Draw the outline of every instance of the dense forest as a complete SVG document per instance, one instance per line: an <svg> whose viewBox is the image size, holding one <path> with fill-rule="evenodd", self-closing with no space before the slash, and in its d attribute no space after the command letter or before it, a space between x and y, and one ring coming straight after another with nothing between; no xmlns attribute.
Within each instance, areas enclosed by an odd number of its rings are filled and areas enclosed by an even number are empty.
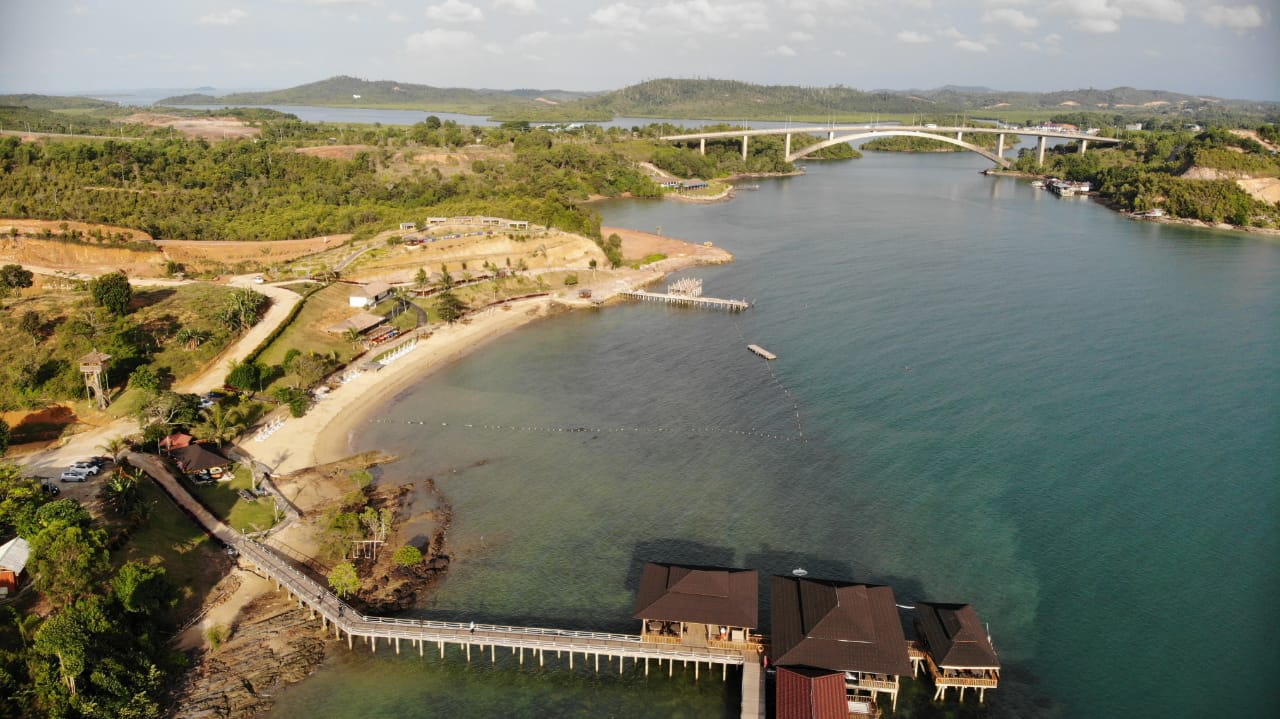
<svg viewBox="0 0 1280 719"><path fill-rule="evenodd" d="M1239 177L1280 177L1280 159L1255 140L1217 129L1200 132L1131 132L1125 143L1117 148L1097 148L1080 156L1074 143L1063 145L1046 155L1044 168L1037 167L1034 151L1024 151L1015 162L1014 169L1041 174L1052 174L1071 180L1090 181L1102 197L1124 210L1141 211L1159 208L1173 216L1242 226L1273 227L1280 223L1280 206L1255 199L1234 180ZM1193 170L1207 171L1217 179L1188 176ZM1265 126L1257 133L1263 137L1273 136L1275 126Z"/></svg>

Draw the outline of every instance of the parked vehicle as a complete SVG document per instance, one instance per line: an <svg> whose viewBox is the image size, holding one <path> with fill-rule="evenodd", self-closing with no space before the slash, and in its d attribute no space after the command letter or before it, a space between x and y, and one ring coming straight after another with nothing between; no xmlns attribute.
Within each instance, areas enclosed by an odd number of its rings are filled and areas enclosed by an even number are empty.
<svg viewBox="0 0 1280 719"><path fill-rule="evenodd" d="M60 481L65 482L85 482L91 474L87 469L81 469L71 468L60 474Z"/></svg>
<svg viewBox="0 0 1280 719"><path fill-rule="evenodd" d="M55 485L48 482L42 482L41 487L42 491L52 496L57 496L61 492L60 488Z"/></svg>

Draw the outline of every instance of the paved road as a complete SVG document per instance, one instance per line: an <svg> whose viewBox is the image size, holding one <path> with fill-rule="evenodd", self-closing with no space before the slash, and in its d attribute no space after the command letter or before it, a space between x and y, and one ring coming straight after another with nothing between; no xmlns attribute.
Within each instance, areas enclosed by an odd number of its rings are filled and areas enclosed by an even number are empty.
<svg viewBox="0 0 1280 719"><path fill-rule="evenodd" d="M283 322L300 299L300 295L288 289L267 284L257 284L253 280L256 275L244 275L231 278L231 286L249 288L271 297L272 303L262 319L227 349L206 370L174 387L177 392L202 393L222 386L227 372L226 364L233 359L243 360L278 326ZM100 447L115 438L135 433L139 430L136 419L122 418L103 426L72 436L59 446L29 455L14 458L16 462L32 469L34 473L44 476L55 476L74 462L90 456L103 454ZM171 285L191 282L172 280L131 280L131 284L146 285ZM27 265L27 269L52 275L53 270Z"/></svg>

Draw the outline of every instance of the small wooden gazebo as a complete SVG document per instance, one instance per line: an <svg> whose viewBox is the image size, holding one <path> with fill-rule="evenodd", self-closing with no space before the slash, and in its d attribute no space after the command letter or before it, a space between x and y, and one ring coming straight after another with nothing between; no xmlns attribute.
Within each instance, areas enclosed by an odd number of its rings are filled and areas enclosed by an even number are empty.
<svg viewBox="0 0 1280 719"><path fill-rule="evenodd" d="M996 688L999 680L1000 662L977 614L972 605L922 602L916 604L916 631L924 646L927 664L935 684L934 700L945 699L946 689L958 688L962 702L966 688L978 689L980 702L984 700L986 688Z"/></svg>
<svg viewBox="0 0 1280 719"><path fill-rule="evenodd" d="M682 565L648 562L644 566L633 616L642 622L641 641L660 642L747 650L759 645L759 637L750 634L758 624L758 573L754 570Z"/></svg>
<svg viewBox="0 0 1280 719"><path fill-rule="evenodd" d="M107 371L107 365L112 356L100 352L95 349L79 359L80 370L85 377L87 395L90 400L96 400L99 409L104 409L108 406L107 388L105 380L105 375Z"/></svg>

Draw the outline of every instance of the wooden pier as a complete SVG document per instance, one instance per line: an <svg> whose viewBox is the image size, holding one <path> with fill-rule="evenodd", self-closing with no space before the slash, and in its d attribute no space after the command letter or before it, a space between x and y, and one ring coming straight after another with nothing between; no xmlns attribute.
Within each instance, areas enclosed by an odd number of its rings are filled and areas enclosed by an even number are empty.
<svg viewBox="0 0 1280 719"><path fill-rule="evenodd" d="M755 344L749 344L747 347L751 352L767 360L773 360L778 359L776 355L761 347Z"/></svg>
<svg viewBox="0 0 1280 719"><path fill-rule="evenodd" d="M710 309L724 310L732 312L744 311L750 307L750 303L741 300L723 299L708 297L666 293L655 293L642 290L622 291L620 295L636 300L654 302Z"/></svg>
<svg viewBox="0 0 1280 719"><path fill-rule="evenodd" d="M719 667L722 679L727 679L729 666L742 667L742 719L761 719L765 718L763 673L759 671L760 654L755 647L745 649L646 642L639 635L619 634L566 629L365 616L264 544L235 532L195 500L154 456L130 452L128 459L153 477L184 511L211 535L236 551L243 562L251 565L320 620L323 628L332 628L336 640L345 635L349 649L357 636L367 643L372 653L377 651L380 640L399 655L404 642L424 656L429 644L443 659L447 645L459 645L469 662L474 651L481 660L487 652L494 663L499 646L517 656L521 665L527 659L543 665L548 654L554 658L567 655L571 670L577 655L600 671L602 657L607 668L616 663L619 674L626 671L628 660L633 669L643 664L646 675L652 670L673 675L677 661L685 668L692 664L696 679L704 668L709 672Z"/></svg>

